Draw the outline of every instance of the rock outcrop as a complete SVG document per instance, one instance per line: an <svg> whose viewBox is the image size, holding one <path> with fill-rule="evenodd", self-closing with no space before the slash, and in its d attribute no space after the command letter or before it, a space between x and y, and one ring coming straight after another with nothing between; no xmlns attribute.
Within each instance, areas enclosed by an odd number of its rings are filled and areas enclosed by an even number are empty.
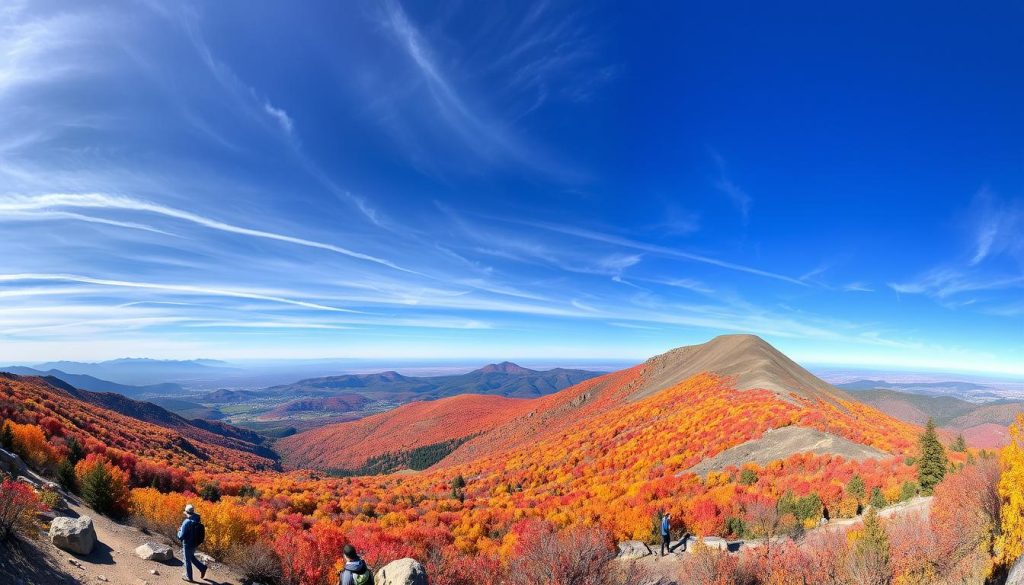
<svg viewBox="0 0 1024 585"><path fill-rule="evenodd" d="M53 545L66 551L81 555L88 555L92 550L96 542L96 535L92 520L89 516L83 516L78 518L60 517L54 519L51 524L49 532L49 539Z"/></svg>
<svg viewBox="0 0 1024 585"><path fill-rule="evenodd" d="M1007 577L1006 585L1024 585L1024 556L1023 556L1017 560L1012 567Z"/></svg>
<svg viewBox="0 0 1024 585"><path fill-rule="evenodd" d="M427 585L428 581L425 569L418 561L410 558L404 558L390 562L383 567L376 573L374 581L376 585Z"/></svg>
<svg viewBox="0 0 1024 585"><path fill-rule="evenodd" d="M164 544L150 542L146 542L135 549L135 555L144 560L160 561L161 562L172 560L174 557L171 547Z"/></svg>
<svg viewBox="0 0 1024 585"><path fill-rule="evenodd" d="M650 548L646 543L639 541L624 541L617 544L617 553L616 558L624 560L633 560L649 556L653 553Z"/></svg>
<svg viewBox="0 0 1024 585"><path fill-rule="evenodd" d="M23 460L16 454L2 449L0 449L0 470L6 471L9 475L17 476L24 475L27 471L27 467Z"/></svg>

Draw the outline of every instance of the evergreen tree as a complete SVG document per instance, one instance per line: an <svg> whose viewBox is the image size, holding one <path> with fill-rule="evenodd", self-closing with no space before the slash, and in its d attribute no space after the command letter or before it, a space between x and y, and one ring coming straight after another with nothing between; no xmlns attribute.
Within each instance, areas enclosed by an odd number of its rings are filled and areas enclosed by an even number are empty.
<svg viewBox="0 0 1024 585"><path fill-rule="evenodd" d="M964 452L968 449L964 438L962 434L959 434L951 446L951 450L955 452Z"/></svg>
<svg viewBox="0 0 1024 585"><path fill-rule="evenodd" d="M865 583L884 583L891 579L889 538L877 515L875 508L869 508L865 516L862 532L855 543L851 568L857 581Z"/></svg>
<svg viewBox="0 0 1024 585"><path fill-rule="evenodd" d="M918 479L923 495L931 495L934 488L943 478L947 470L948 462L945 450L937 436L934 422L930 417L924 432L920 438L920 456L918 460Z"/></svg>
<svg viewBox="0 0 1024 585"><path fill-rule="evenodd" d="M199 496L205 500L216 503L221 499L221 493L219 487L216 483L206 483L201 490Z"/></svg>
<svg viewBox="0 0 1024 585"><path fill-rule="evenodd" d="M887 504L887 502L879 487L875 487L872 491L871 497L869 503L871 507L875 509L879 509L884 508Z"/></svg>
<svg viewBox="0 0 1024 585"><path fill-rule="evenodd" d="M906 481L901 485L900 497L900 501L904 501L908 500L912 498L916 495L918 487L916 483L908 481Z"/></svg>
<svg viewBox="0 0 1024 585"><path fill-rule="evenodd" d="M105 463L100 461L82 476L80 483L81 494L84 501L99 513L108 514L115 506L114 479Z"/></svg>
<svg viewBox="0 0 1024 585"><path fill-rule="evenodd" d="M0 432L0 445L4 450L11 451L13 447L14 438L13 435L13 429L7 421L4 421L2 429Z"/></svg>
<svg viewBox="0 0 1024 585"><path fill-rule="evenodd" d="M65 444L68 450L68 459L73 467L76 464L86 456L86 453L84 448L78 440L74 436L70 436L65 439Z"/></svg>
<svg viewBox="0 0 1024 585"><path fill-rule="evenodd" d="M458 474L452 481L452 485L453 489L462 489L466 486L466 482L462 475Z"/></svg>
<svg viewBox="0 0 1024 585"><path fill-rule="evenodd" d="M816 522L821 518L822 512L822 502L820 498L815 492L799 499L797 503L797 516L800 521L813 520Z"/></svg>
<svg viewBox="0 0 1024 585"><path fill-rule="evenodd" d="M78 488L74 465L66 458L61 460L57 467L56 474L57 482L66 490L70 492L77 492Z"/></svg>
<svg viewBox="0 0 1024 585"><path fill-rule="evenodd" d="M752 469L748 468L744 468L740 473L739 482L740 484L749 486L755 484L758 480L758 476L756 472Z"/></svg>
<svg viewBox="0 0 1024 585"><path fill-rule="evenodd" d="M858 475L854 475L849 481L846 487L847 493L853 497L859 502L863 502L866 492L865 493L866 488L863 479Z"/></svg>

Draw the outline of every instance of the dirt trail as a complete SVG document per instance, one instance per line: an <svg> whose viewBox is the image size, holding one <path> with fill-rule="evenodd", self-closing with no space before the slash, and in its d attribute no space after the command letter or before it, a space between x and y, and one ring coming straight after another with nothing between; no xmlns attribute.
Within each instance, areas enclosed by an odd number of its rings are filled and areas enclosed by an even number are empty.
<svg viewBox="0 0 1024 585"><path fill-rule="evenodd" d="M22 566L2 567L14 575L13 583L27 585L68 585L77 584L100 585L181 585L183 572L180 547L157 535L147 535L135 528L112 521L75 502L69 502L70 515L84 515L92 518L98 541L91 554L84 556L71 554L52 545L43 532L39 541L20 543ZM223 564L215 563L210 566L205 579L200 579L196 569L193 576L197 583L209 585L237 585L242 583L241 577ZM134 555L135 548L147 542L170 544L174 550L175 559L167 562L145 561Z"/></svg>

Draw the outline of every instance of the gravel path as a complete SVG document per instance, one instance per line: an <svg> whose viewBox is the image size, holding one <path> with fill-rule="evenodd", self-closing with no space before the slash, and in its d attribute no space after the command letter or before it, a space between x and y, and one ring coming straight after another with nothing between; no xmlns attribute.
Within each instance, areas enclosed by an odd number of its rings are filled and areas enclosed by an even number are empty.
<svg viewBox="0 0 1024 585"><path fill-rule="evenodd" d="M106 585L181 585L183 572L180 549L160 536L145 534L133 527L118 523L76 503L69 503L70 515L86 515L92 518L98 541L91 554L84 556L74 555L52 545L43 532L39 540L21 542L10 556L18 556L9 567L0 567L12 573L12 583L16 585ZM199 578L198 571L194 571L195 582L207 585L239 585L243 582L240 576L225 565L215 563L210 566L205 580ZM176 559L167 562L147 561L135 556L134 549L148 541L172 545ZM0 582L8 583L0 573Z"/></svg>

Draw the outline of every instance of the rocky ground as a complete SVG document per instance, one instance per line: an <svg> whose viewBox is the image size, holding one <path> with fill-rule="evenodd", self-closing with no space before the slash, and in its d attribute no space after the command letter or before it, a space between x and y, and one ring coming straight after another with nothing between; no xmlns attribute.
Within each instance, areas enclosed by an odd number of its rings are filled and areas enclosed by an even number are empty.
<svg viewBox="0 0 1024 585"><path fill-rule="evenodd" d="M77 502L69 502L68 509L58 513L69 516L90 516L98 540L89 555L78 555L62 550L51 544L45 530L41 529L34 539L24 539L8 544L0 553L0 577L10 576L10 581L0 578L1 582L15 585L75 585L79 584L100 585L160 585L181 584L183 572L180 549L172 546L175 558L169 561L144 560L135 555L135 549L145 543L170 544L155 535L147 535L136 528L119 523L95 513ZM225 565L214 563L208 572L205 580L199 578L198 571L193 575L197 582L209 585L237 585L242 583L241 577Z"/></svg>
<svg viewBox="0 0 1024 585"><path fill-rule="evenodd" d="M631 569L637 574L637 582L662 584L667 585L676 583L681 572L688 552L693 550L696 539L691 537L684 549L680 540L673 542L673 551L664 557L658 556L658 546L647 547L640 543L620 543L619 563L632 563ZM932 501L932 497L918 497L880 510L878 515L883 518L919 513L927 514ZM734 552L747 548L763 546L764 540L728 541L718 538L708 538L704 541L709 547ZM807 536L819 531L835 530L853 525L862 521L862 517L835 520L825 525L808 531ZM776 540L785 540L784 536Z"/></svg>

